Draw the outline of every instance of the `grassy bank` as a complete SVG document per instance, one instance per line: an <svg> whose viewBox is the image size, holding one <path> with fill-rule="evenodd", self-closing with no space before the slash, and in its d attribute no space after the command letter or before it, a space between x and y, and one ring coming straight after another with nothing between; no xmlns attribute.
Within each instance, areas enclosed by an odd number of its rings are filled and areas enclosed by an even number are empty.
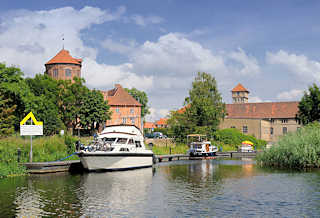
<svg viewBox="0 0 320 218"><path fill-rule="evenodd" d="M19 136L15 137L11 137L5 138L0 140L0 177L5 177L9 175L18 175L23 174L27 171L24 166L18 163L18 148L21 152L20 157L20 163L29 162L30 144L30 137L22 137ZM66 136L49 136L47 137L37 137L33 139L33 162L38 162L55 161L66 157L74 152L75 150L74 144L77 139L76 137ZM78 159L78 156L72 156L67 160Z"/></svg>
<svg viewBox="0 0 320 218"><path fill-rule="evenodd" d="M320 123L314 123L309 125L302 128L298 132L288 134L280 139L276 144L269 149L267 149L262 153L257 156L257 161L260 165L265 166L269 166L283 168L300 169L307 168L320 167L320 130Z"/></svg>
<svg viewBox="0 0 320 218"><path fill-rule="evenodd" d="M188 149L189 149L187 145L183 144L177 144L176 146L172 146L171 149L171 154L186 154ZM155 155L159 155L170 154L170 146L165 147L161 146L154 146L153 145L152 150Z"/></svg>

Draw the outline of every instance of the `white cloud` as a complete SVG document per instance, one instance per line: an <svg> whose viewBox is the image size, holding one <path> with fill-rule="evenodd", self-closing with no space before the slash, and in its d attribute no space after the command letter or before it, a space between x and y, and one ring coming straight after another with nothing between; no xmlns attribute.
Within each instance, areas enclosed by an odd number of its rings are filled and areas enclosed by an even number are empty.
<svg viewBox="0 0 320 218"><path fill-rule="evenodd" d="M93 87L104 89L112 87L115 83L119 83L126 88L130 88L134 87L138 89L145 90L149 89L153 84L153 76L139 76L132 72L132 64L128 63L123 64L119 65L114 65L98 64L96 61L89 58L84 59L85 64L82 69L83 75L89 85Z"/></svg>
<svg viewBox="0 0 320 218"><path fill-rule="evenodd" d="M147 115L146 118L147 121L153 122L160 119L160 118L164 118L169 114L169 110L167 109L157 109L152 107L152 108L149 109L150 113L150 114Z"/></svg>
<svg viewBox="0 0 320 218"><path fill-rule="evenodd" d="M249 97L248 101L251 103L256 103L263 102L263 101L260 97L256 96L252 96L250 97Z"/></svg>
<svg viewBox="0 0 320 218"><path fill-rule="evenodd" d="M229 54L229 58L230 58L236 61L242 65L237 71L242 75L252 75L259 74L261 70L259 65L257 59L251 56L249 56L245 53L243 49L239 48L238 47L238 51L234 51Z"/></svg>
<svg viewBox="0 0 320 218"><path fill-rule="evenodd" d="M189 40L178 34L170 33L160 37L157 42L153 42L147 41L141 46L137 50L131 57L130 59L135 65L134 67L137 71L149 74L156 74L161 75L162 73L166 73L166 75L189 75L198 71L215 72L225 72L226 70L223 59L222 57L213 55L211 51L202 47L199 43Z"/></svg>
<svg viewBox="0 0 320 218"><path fill-rule="evenodd" d="M146 16L138 15L134 15L132 16L131 17L131 21L132 19L134 23L140 26L146 26L150 24L158 24L163 22L164 20L164 19L158 16Z"/></svg>
<svg viewBox="0 0 320 218"><path fill-rule="evenodd" d="M0 48L0 60L4 61L9 65L17 65L23 69L27 76L32 76L37 73L44 73L44 64L56 54L62 46L62 33L65 37L65 47L70 51L73 56L78 57L95 59L97 51L93 48L85 46L80 36L80 31L89 28L94 24L101 24L105 22L119 19L126 8L120 7L114 14L98 8L87 7L77 10L71 7L65 7L51 10L31 11L11 11L9 17L5 14L1 16L0 27L0 39L1 43Z"/></svg>
<svg viewBox="0 0 320 218"><path fill-rule="evenodd" d="M104 48L110 51L121 54L128 55L133 52L137 45L137 43L135 40L125 39L124 39L119 42L117 42L111 39L112 38L106 38L101 44Z"/></svg>
<svg viewBox="0 0 320 218"><path fill-rule="evenodd" d="M320 62L310 60L304 55L289 54L288 52L281 50L276 53L267 52L266 55L266 59L267 63L271 64L275 64L284 66L291 72L309 82L315 80L313 79L319 80L320 78Z"/></svg>
<svg viewBox="0 0 320 218"><path fill-rule="evenodd" d="M301 96L302 98L304 92L303 90L293 89L293 90L282 92L281 93L277 95L277 99L282 100L297 100L301 99Z"/></svg>

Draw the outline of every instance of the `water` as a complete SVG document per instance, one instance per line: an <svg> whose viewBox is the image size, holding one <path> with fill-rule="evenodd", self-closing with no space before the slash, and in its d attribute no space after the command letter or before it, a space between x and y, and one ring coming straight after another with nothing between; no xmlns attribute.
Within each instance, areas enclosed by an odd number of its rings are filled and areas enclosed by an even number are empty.
<svg viewBox="0 0 320 218"><path fill-rule="evenodd" d="M9 178L0 180L0 217L55 217L59 216L66 217L263 217L320 217L320 171L304 172L293 172L262 169L257 167L251 159L237 160L215 159L217 160L191 161L182 161L164 162L152 168L128 171L99 173L88 173L71 175L67 173L61 174Z"/></svg>

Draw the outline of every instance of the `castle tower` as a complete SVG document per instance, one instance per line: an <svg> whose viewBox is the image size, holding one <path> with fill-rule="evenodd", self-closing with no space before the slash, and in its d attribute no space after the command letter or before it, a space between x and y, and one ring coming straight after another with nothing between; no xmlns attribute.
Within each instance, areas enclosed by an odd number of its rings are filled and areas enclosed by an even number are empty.
<svg viewBox="0 0 320 218"><path fill-rule="evenodd" d="M232 94L233 103L248 103L248 97L249 91L245 88L239 83L236 87L231 90Z"/></svg>
<svg viewBox="0 0 320 218"><path fill-rule="evenodd" d="M53 78L63 80L71 79L71 81L73 77L81 77L81 69L82 59L77 59L72 57L67 50L63 49L59 52L59 53L45 64L46 70L46 74Z"/></svg>

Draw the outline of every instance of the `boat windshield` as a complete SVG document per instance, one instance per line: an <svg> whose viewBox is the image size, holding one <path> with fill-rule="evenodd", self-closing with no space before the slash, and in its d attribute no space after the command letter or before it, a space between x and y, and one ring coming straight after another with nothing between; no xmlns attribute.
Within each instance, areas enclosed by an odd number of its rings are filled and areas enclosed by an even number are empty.
<svg viewBox="0 0 320 218"><path fill-rule="evenodd" d="M117 140L117 144L126 144L127 140L127 138L118 138Z"/></svg>
<svg viewBox="0 0 320 218"><path fill-rule="evenodd" d="M115 142L116 138L105 138L103 139L105 143L106 142L110 144L113 144Z"/></svg>

